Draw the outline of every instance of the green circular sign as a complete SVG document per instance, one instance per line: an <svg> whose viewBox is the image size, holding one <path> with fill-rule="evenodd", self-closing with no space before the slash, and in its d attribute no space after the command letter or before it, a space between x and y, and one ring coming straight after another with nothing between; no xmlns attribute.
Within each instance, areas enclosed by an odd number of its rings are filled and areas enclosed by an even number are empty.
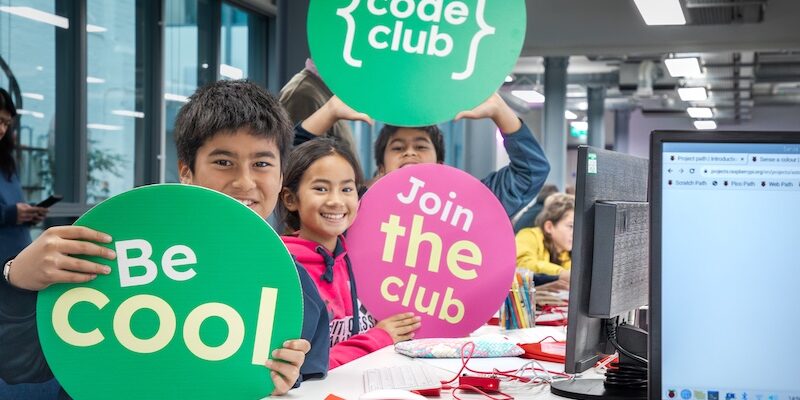
<svg viewBox="0 0 800 400"><path fill-rule="evenodd" d="M517 61L524 41L526 26L526 9L524 0L311 0L307 24L310 51L321 76L329 87L348 105L386 123L402 126L419 126L436 124L453 119L458 112L471 109L485 101L502 83Z"/></svg>
<svg viewBox="0 0 800 400"><path fill-rule="evenodd" d="M110 234L115 241L105 246L117 251L117 260L87 259L110 266L112 273L85 284L62 284L52 286L38 294L37 323L43 351L53 372L66 391L76 400L177 398L216 399L223 395L228 398L255 399L269 395L274 387L263 361L286 340L299 338L303 319L302 292L294 263L278 236L261 217L234 199L209 189L186 185L155 185L136 189L108 199L85 214L75 224Z"/></svg>

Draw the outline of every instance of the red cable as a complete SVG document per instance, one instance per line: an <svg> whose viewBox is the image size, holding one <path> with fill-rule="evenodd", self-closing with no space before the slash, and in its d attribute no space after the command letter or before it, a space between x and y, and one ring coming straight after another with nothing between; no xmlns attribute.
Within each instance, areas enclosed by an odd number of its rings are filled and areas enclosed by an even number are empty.
<svg viewBox="0 0 800 400"><path fill-rule="evenodd" d="M472 390L477 392L492 400L513 400L513 397L498 391L498 393L505 397L498 398L494 397L471 385L460 385L455 387L447 386L456 381L465 370L473 373L487 375L497 375L527 383L536 379L512 374L520 370L502 371L495 369L491 372L480 371L471 369L467 365L474 353L476 347L475 343L470 341L462 345L460 356L462 364L460 369L453 378L447 381L441 381L442 389L452 389L452 395L455 400L461 400L455 393L459 390ZM571 375L539 368L525 367L522 372L529 370L544 372L562 377L571 377ZM555 340L552 336L548 336L540 341L540 343L549 338Z"/></svg>
<svg viewBox="0 0 800 400"><path fill-rule="evenodd" d="M470 385L463 385L453 388L451 395L454 399L459 400L463 400L455 393L459 390L467 391L467 390L479 393L489 399L494 400L513 400L514 397L499 391L496 393L504 397L495 397L485 392L480 389Z"/></svg>

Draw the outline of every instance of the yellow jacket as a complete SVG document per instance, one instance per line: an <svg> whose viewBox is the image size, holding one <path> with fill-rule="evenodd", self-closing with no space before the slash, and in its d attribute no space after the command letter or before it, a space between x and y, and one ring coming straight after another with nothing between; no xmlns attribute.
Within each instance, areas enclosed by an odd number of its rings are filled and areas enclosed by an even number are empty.
<svg viewBox="0 0 800 400"><path fill-rule="evenodd" d="M516 245L516 263L518 267L528 269L540 274L557 275L563 271L571 269L571 263L570 252L564 251L559 255L560 265L550 262L550 254L544 244L544 235L540 227L534 228L526 228L519 231L515 237Z"/></svg>

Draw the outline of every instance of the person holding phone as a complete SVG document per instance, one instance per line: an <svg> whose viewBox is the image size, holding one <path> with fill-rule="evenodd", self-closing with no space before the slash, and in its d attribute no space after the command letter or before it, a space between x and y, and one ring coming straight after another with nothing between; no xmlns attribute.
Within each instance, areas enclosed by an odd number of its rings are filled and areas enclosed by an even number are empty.
<svg viewBox="0 0 800 400"><path fill-rule="evenodd" d="M16 163L13 156L15 145L14 134L14 119L17 114L16 109L8 92L0 87L0 259L4 260L14 256L31 243L29 226L41 222L47 214L48 208L32 206L25 202L17 172Z"/></svg>

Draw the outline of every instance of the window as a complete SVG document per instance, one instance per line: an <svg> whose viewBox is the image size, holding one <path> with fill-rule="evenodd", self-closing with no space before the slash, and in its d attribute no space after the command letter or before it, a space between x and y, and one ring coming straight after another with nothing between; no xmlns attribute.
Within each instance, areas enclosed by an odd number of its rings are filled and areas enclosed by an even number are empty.
<svg viewBox="0 0 800 400"><path fill-rule="evenodd" d="M27 200L34 203L54 193L64 194L65 200L51 209L50 217L63 219L57 223L70 223L93 204L142 184L178 181L176 152L173 137L174 121L178 111L199 86L215 80L247 78L266 86L266 68L269 40L268 19L274 12L274 3L261 0L132 0L0 0L0 86L11 90L21 114L17 135L20 146L17 155L21 180Z"/></svg>
<svg viewBox="0 0 800 400"><path fill-rule="evenodd" d="M221 16L219 79L243 79L248 78L248 54L249 44L248 23L249 17L248 13L236 7L223 2Z"/></svg>
<svg viewBox="0 0 800 400"><path fill-rule="evenodd" d="M55 81L56 77L55 46L57 29L68 29L68 19L55 14L55 0L34 0L22 1L0 0L0 57L5 63L7 68L0 73L0 85L7 90L18 85L19 92L11 91L13 97L16 93L21 95L19 101L15 100L20 117L17 133L19 147L17 155L19 175L26 200L32 202L40 201L51 193L53 184L54 146L56 99Z"/></svg>
<svg viewBox="0 0 800 400"><path fill-rule="evenodd" d="M136 20L136 0L130 0L87 0L87 7L87 134L87 174L86 199L88 204L93 204L134 187L135 129L136 119L145 119L145 113L136 107Z"/></svg>
<svg viewBox="0 0 800 400"><path fill-rule="evenodd" d="M178 112L198 86L199 79L198 68L198 7L199 3L193 0L167 0L165 4L164 29L164 113L166 130L164 144L165 174L164 181L169 182L179 182L177 167L177 155L173 136L174 122ZM199 67L209 69L208 63L204 63Z"/></svg>

